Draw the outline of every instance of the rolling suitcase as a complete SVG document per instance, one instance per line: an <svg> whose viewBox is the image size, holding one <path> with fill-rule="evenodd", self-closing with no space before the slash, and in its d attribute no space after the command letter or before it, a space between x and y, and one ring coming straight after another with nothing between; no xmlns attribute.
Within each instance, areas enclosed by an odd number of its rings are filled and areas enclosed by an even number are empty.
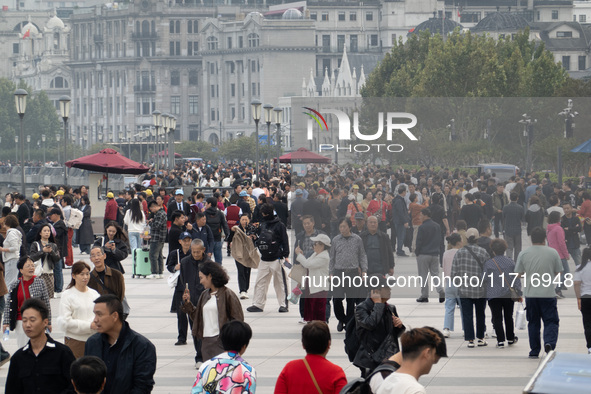
<svg viewBox="0 0 591 394"><path fill-rule="evenodd" d="M132 278L139 277L146 277L151 274L151 266L149 256L149 251L139 248L133 250L133 271Z"/></svg>

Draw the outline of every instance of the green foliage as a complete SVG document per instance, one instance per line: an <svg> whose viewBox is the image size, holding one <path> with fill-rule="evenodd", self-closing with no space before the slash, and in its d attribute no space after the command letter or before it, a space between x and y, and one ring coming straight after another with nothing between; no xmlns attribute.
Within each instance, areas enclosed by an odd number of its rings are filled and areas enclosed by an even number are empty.
<svg viewBox="0 0 591 394"><path fill-rule="evenodd" d="M528 28L512 38L495 40L491 36L462 33L457 29L443 40L440 35L431 35L428 31L410 36L404 44L399 41L368 77L362 92L364 99L360 112L360 122L365 130L375 130L376 114L402 108L418 117L419 125L413 131L422 137L418 142L405 140L403 152L394 154L386 153L377 154L367 159L375 161L378 157L393 163L403 162L428 165L471 166L483 162L507 162L524 168L527 137L523 137L523 126L518 123L525 112L537 120L532 156L534 168L556 170L556 147L562 144L565 174L585 172L586 160L581 156L568 151L589 137L582 128L578 129L573 140L566 141L561 138L565 120L557 115L566 104L565 100L539 99L550 97L591 97L591 82L575 81L569 78L562 66L554 62L554 56L538 41L530 41ZM455 119L456 141L449 141L451 119ZM591 121L586 113L581 113L576 123L586 125ZM579 112L590 103L577 99ZM483 139L483 132L488 123L489 140ZM379 143L391 143L384 134ZM388 98L380 103L368 98Z"/></svg>
<svg viewBox="0 0 591 394"><path fill-rule="evenodd" d="M25 140L25 157L27 157L26 135L31 135L31 148L34 152L37 148L37 141L41 140L42 133L46 135L46 154L47 160L57 160L57 150L56 133L63 133L62 124L55 108L44 91L37 94L32 94L32 88L23 83L16 85L8 79L0 77L0 125L0 136L2 140L0 152L0 160L15 160L14 136L20 134L20 120L15 107L14 93L17 88L23 88L28 92L26 112L23 121L23 132ZM43 157L37 154L32 154L31 159L36 160Z"/></svg>
<svg viewBox="0 0 591 394"><path fill-rule="evenodd" d="M215 160L218 154L212 151L213 145L207 142L203 141L186 141L179 145L175 145L175 152L181 155L186 158L195 157L199 157L206 161Z"/></svg>

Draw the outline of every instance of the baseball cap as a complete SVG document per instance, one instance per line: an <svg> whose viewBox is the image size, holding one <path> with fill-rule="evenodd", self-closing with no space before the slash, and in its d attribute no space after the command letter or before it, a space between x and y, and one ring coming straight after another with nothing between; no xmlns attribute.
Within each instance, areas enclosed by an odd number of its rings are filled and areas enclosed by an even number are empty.
<svg viewBox="0 0 591 394"><path fill-rule="evenodd" d="M40 197L38 193L34 193L32 196L33 199L36 200L40 198L38 197Z"/></svg>
<svg viewBox="0 0 591 394"><path fill-rule="evenodd" d="M466 237L469 238L473 236L476 239L478 239L480 235L479 234L478 230L475 228L469 228L466 232Z"/></svg>
<svg viewBox="0 0 591 394"><path fill-rule="evenodd" d="M298 195L303 195L303 191L300 189L296 189L295 194Z"/></svg>
<svg viewBox="0 0 591 394"><path fill-rule="evenodd" d="M248 195L247 191L243 190L242 190L239 195L239 197L244 197L248 196Z"/></svg>
<svg viewBox="0 0 591 394"><path fill-rule="evenodd" d="M190 233L188 232L184 232L180 234L179 239L179 240L183 240L187 238L192 238Z"/></svg>
<svg viewBox="0 0 591 394"><path fill-rule="evenodd" d="M356 184L355 184L351 187L354 189L359 189L359 186Z"/></svg>
<svg viewBox="0 0 591 394"><path fill-rule="evenodd" d="M114 194L112 192L108 192L106 196L108 198L114 198Z"/></svg>
<svg viewBox="0 0 591 394"><path fill-rule="evenodd" d="M356 214L355 212L354 219L357 220L361 220L365 219L365 217L363 213L361 212L357 212Z"/></svg>
<svg viewBox="0 0 591 394"><path fill-rule="evenodd" d="M64 191L63 190L59 190L56 192L56 196L62 196L64 195Z"/></svg>
<svg viewBox="0 0 591 394"><path fill-rule="evenodd" d="M184 195L184 191L181 189L176 189L175 194L176 195Z"/></svg>
<svg viewBox="0 0 591 394"><path fill-rule="evenodd" d="M146 191L146 195L148 196L152 196L153 194L152 190L151 189L147 189Z"/></svg>
<svg viewBox="0 0 591 394"><path fill-rule="evenodd" d="M316 242L320 242L329 247L331 246L331 241L327 234L320 234L318 235L310 238L311 241Z"/></svg>
<svg viewBox="0 0 591 394"><path fill-rule="evenodd" d="M298 186L305 187L306 186L304 182L300 182L299 184L298 182Z"/></svg>

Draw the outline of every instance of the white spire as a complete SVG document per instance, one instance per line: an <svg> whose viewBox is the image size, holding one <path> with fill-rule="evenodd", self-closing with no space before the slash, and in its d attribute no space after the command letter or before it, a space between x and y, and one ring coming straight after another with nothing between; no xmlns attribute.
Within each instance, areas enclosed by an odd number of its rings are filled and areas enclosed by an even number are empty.
<svg viewBox="0 0 591 394"><path fill-rule="evenodd" d="M340 96L350 96L354 94L352 91L356 85L357 80L354 80L351 71L346 50L346 46L343 51L343 55L340 66L339 70L339 74L336 81L337 90L337 94Z"/></svg>
<svg viewBox="0 0 591 394"><path fill-rule="evenodd" d="M365 76L363 64L361 66L360 75L358 83L358 91L360 94L360 92L366 81Z"/></svg>
<svg viewBox="0 0 591 394"><path fill-rule="evenodd" d="M328 68L325 68L324 73L324 79L322 85L322 95L325 96L329 96L330 94L331 88L331 84L328 75Z"/></svg>
<svg viewBox="0 0 591 394"><path fill-rule="evenodd" d="M303 80L301 88L302 96L307 96L306 87L306 81L304 76L303 79Z"/></svg>
<svg viewBox="0 0 591 394"><path fill-rule="evenodd" d="M313 69L311 67L310 72L310 76L307 87L307 96L313 97L317 95L317 90L314 77Z"/></svg>

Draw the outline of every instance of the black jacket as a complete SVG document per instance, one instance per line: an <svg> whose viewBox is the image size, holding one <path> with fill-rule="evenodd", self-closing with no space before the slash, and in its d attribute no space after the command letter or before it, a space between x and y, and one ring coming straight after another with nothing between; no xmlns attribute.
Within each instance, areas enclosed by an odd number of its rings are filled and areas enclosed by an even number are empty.
<svg viewBox="0 0 591 394"><path fill-rule="evenodd" d="M180 263L186 257L191 255L190 248L187 254L183 253L182 247L178 249L171 251L168 256L166 262L166 268L170 273L174 273L176 264ZM173 296L170 313L176 313L182 302L182 296L185 289L185 282L181 280L179 275L179 279L177 282Z"/></svg>
<svg viewBox="0 0 591 394"><path fill-rule="evenodd" d="M431 219L427 219L418 227L415 252L417 256L422 255L430 255L434 256L440 254L441 228L440 225L435 222Z"/></svg>
<svg viewBox="0 0 591 394"><path fill-rule="evenodd" d="M61 343L55 341L47 334L47 342L45 346L38 355L34 354L29 343L22 348L16 351L12 356L8 373L6 380L6 393L17 394L39 393L50 394L75 394L71 381L70 372L70 367L75 358L70 348Z"/></svg>
<svg viewBox="0 0 591 394"><path fill-rule="evenodd" d="M390 239L387 234L378 230L377 233L380 240L380 260L382 265L382 269L380 273L384 275L394 268L395 264L394 260L394 256ZM368 237L370 234L368 230L364 230L360 235L364 245L364 246L367 251L367 245ZM368 267L372 267L369 261L368 262Z"/></svg>
<svg viewBox="0 0 591 394"><path fill-rule="evenodd" d="M220 242L222 239L222 229L224 232L224 234L229 235L229 229L226 221L225 216L217 207L209 207L205 212L207 225L209 226L213 234L214 240L216 242Z"/></svg>
<svg viewBox="0 0 591 394"><path fill-rule="evenodd" d="M191 254L190 254L181 259L181 272L177 284L177 291L179 287L184 291L186 284L188 284L188 288L190 292L190 297L192 305L197 305L201 293L205 290L199 279L199 265L209 262L212 262L210 258L205 254L202 259L198 261L193 258Z"/></svg>
<svg viewBox="0 0 591 394"><path fill-rule="evenodd" d="M31 229L27 232L26 236L27 244L30 245L34 242L35 242L37 236L42 226L49 223L50 222L46 219L41 219L33 225Z"/></svg>
<svg viewBox="0 0 591 394"><path fill-rule="evenodd" d="M281 201L273 201L273 205L277 214L278 218L280 219L283 224L287 226L287 222L288 214L287 204Z"/></svg>
<svg viewBox="0 0 591 394"><path fill-rule="evenodd" d="M410 222L410 218L405 200L401 195L397 195L393 201L393 207L392 220L393 224L398 225L403 225Z"/></svg>
<svg viewBox="0 0 591 394"><path fill-rule="evenodd" d="M369 298L357 305L355 312L356 328L356 332L360 342L360 346L353 363L357 367L374 369L383 361L399 351L400 347L398 341L399 336L405 331L405 327L395 328L391 316L398 316L396 309L393 305L381 303L375 304L371 298Z"/></svg>
<svg viewBox="0 0 591 394"><path fill-rule="evenodd" d="M577 216L573 214L570 219L563 215L561 219L561 225L565 231L565 236L567 248L571 250L580 248L580 241L579 234L581 231L581 221Z"/></svg>
<svg viewBox="0 0 591 394"><path fill-rule="evenodd" d="M257 234L258 237L263 230L271 230L274 234L274 239L281 243L280 247L275 258L267 261L272 261L289 257L290 252L289 241L285 225L275 216L268 216L263 219L260 225Z"/></svg>
<svg viewBox="0 0 591 394"><path fill-rule="evenodd" d="M178 206L177 201L173 198L171 198L168 203L167 206L167 220L172 222L171 218L173 213L177 210L178 210ZM183 201L181 202L183 208L182 211L187 217L189 217L191 213L191 209L189 204L187 202Z"/></svg>
<svg viewBox="0 0 591 394"><path fill-rule="evenodd" d="M477 228L479 223L480 219L485 218L483 208L475 203L467 204L462 207L460 212L459 219L466 221L468 228Z"/></svg>
<svg viewBox="0 0 591 394"><path fill-rule="evenodd" d="M237 202L236 205L241 209L243 214L246 213L252 214L251 208L249 203L241 197Z"/></svg>
<svg viewBox="0 0 591 394"><path fill-rule="evenodd" d="M125 273L121 261L128 257L129 252L129 248L126 242L124 242L120 239L115 238L114 240L116 248L112 252L110 248L103 248L106 255L105 264L111 268L119 271L123 274ZM96 240L95 245L102 246L104 247L109 240L107 236L103 236Z"/></svg>
<svg viewBox="0 0 591 394"><path fill-rule="evenodd" d="M142 394L151 392L155 383L153 377L156 368L157 358L155 346L145 337L132 330L127 322L123 322L124 326L120 334L119 340L123 340L123 342L116 365L116 370L114 371L107 369L108 382L110 375L114 377L112 385L108 394ZM104 361L108 357L104 352L105 348L106 334L97 333L91 336L87 341L85 347L85 355L90 355L99 357ZM124 333L123 338L120 337Z"/></svg>
<svg viewBox="0 0 591 394"><path fill-rule="evenodd" d="M56 232L56 236L54 238L61 258L65 260L67 256L68 234L68 230L63 220L60 220L52 224Z"/></svg>
<svg viewBox="0 0 591 394"><path fill-rule="evenodd" d="M197 239L197 238L202 240L206 248L206 254L213 254L213 244L214 240L213 233L209 226L207 224L199 230L199 228L195 222L191 231L189 231L191 235L192 239Z"/></svg>

